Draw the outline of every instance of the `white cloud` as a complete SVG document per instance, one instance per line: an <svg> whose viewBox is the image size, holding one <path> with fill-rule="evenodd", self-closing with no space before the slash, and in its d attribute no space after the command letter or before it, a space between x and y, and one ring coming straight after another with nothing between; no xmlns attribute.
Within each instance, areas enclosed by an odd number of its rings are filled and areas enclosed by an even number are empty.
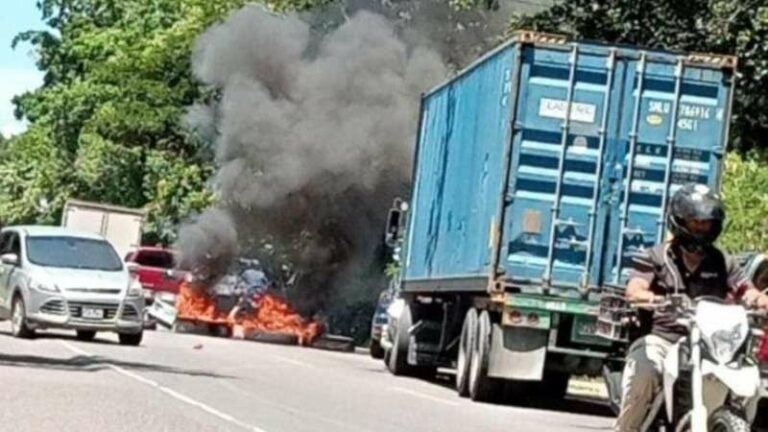
<svg viewBox="0 0 768 432"><path fill-rule="evenodd" d="M11 101L14 96L36 88L41 85L43 74L38 70L31 68L27 69L17 68L6 68L0 67L0 131L5 137L22 132L26 129L26 123L18 121L14 118L13 113L14 107Z"/></svg>

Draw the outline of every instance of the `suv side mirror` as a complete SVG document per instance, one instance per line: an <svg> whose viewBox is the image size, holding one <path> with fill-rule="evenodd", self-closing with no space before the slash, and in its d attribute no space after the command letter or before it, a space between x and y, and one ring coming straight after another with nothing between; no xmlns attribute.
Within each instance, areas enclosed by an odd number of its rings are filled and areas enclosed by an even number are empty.
<svg viewBox="0 0 768 432"><path fill-rule="evenodd" d="M129 273L133 275L137 273L140 266L137 263L133 262L127 262L126 264L126 268Z"/></svg>
<svg viewBox="0 0 768 432"><path fill-rule="evenodd" d="M0 256L0 262L7 265L18 266L19 264L19 258L17 254L13 253L7 253Z"/></svg>

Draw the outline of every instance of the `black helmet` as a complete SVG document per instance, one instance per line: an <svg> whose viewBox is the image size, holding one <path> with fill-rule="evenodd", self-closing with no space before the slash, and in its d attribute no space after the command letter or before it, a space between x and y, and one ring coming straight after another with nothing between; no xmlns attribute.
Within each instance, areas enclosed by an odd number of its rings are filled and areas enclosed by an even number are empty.
<svg viewBox="0 0 768 432"><path fill-rule="evenodd" d="M689 183L681 187L672 197L669 205L668 218L668 226L673 236L673 240L690 252L701 252L704 248L713 244L722 232L725 215L725 208L718 195L705 185ZM707 220L712 221L712 227L707 233L690 232L686 222L691 220Z"/></svg>

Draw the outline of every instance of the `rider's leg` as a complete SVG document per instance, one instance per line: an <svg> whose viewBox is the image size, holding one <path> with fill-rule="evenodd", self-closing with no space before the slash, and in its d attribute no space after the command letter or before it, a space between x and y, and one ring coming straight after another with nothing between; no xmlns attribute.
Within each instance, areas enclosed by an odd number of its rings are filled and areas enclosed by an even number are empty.
<svg viewBox="0 0 768 432"><path fill-rule="evenodd" d="M639 430L651 405L654 397L661 387L661 375L663 360L672 344L664 339L654 335L648 335L634 342L630 348L622 379L622 401L620 413L615 426L615 430L621 432L635 432Z"/></svg>

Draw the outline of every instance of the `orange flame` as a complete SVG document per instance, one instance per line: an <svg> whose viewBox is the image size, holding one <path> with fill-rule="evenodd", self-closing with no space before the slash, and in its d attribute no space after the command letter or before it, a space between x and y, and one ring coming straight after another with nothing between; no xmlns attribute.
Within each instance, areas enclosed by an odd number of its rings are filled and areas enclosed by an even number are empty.
<svg viewBox="0 0 768 432"><path fill-rule="evenodd" d="M214 324L227 324L227 315L218 309L215 298L211 296L202 288L197 287L186 282L183 282L180 287L176 302L177 312L177 318L182 320L199 321Z"/></svg>
<svg viewBox="0 0 768 432"><path fill-rule="evenodd" d="M245 335L257 332L294 334L302 345L308 345L315 341L324 331L323 325L315 321L303 318L287 301L273 294L263 294L252 299L253 310L248 314L237 308L227 314L219 309L215 298L207 293L204 289L198 288L185 282L181 285L177 301L177 319L223 325L228 326L231 330L238 325Z"/></svg>
<svg viewBox="0 0 768 432"><path fill-rule="evenodd" d="M246 334L254 332L285 333L296 335L301 345L311 344L324 330L323 326L316 321L305 319L298 313L283 299L273 294L264 294L253 298L253 312L247 315L239 314L234 311L230 314L229 321L231 326L240 325Z"/></svg>

